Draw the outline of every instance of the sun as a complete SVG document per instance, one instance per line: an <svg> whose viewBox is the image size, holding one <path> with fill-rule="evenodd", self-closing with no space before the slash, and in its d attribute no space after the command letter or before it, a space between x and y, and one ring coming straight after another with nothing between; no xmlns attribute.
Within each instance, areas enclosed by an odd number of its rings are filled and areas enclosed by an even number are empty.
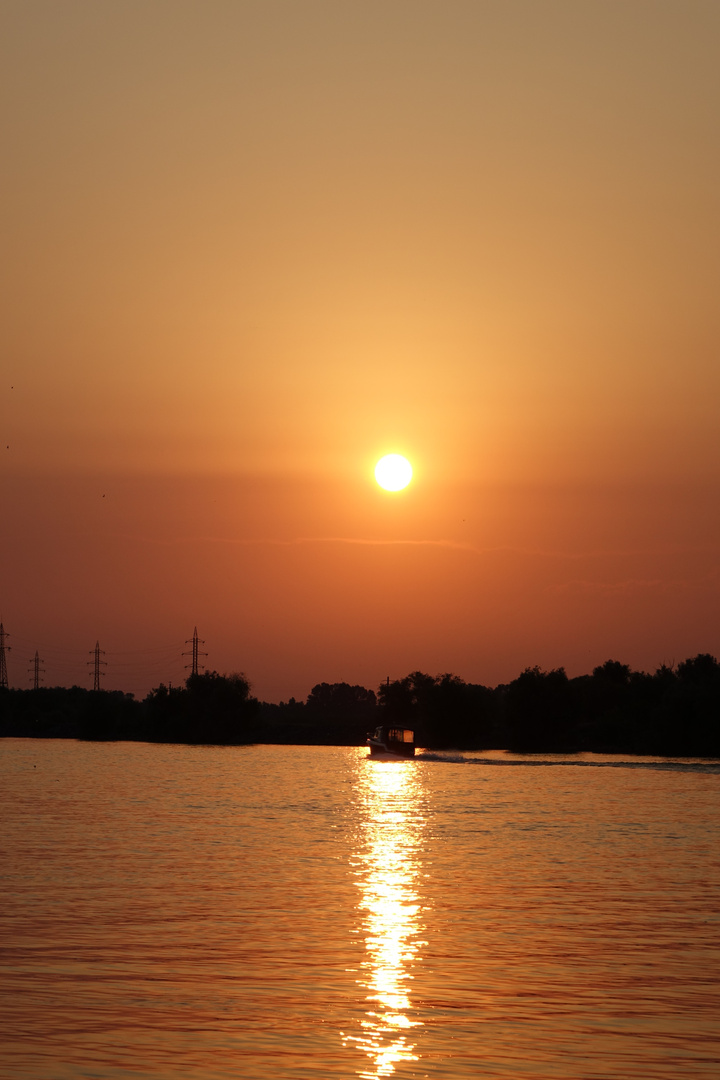
<svg viewBox="0 0 720 1080"><path fill-rule="evenodd" d="M406 487L412 479L413 471L410 462L403 456L396 454L390 454L380 458L375 467L375 478L379 485L387 491L399 491Z"/></svg>

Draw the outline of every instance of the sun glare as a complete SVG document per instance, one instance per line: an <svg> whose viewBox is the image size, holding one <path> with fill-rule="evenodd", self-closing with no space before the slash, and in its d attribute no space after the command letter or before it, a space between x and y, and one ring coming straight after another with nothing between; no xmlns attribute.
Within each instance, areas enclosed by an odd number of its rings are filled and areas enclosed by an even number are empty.
<svg viewBox="0 0 720 1080"><path fill-rule="evenodd" d="M360 891L358 928L365 940L365 956L359 968L357 980L365 995L365 1013L354 1032L343 1033L343 1041L365 1052L370 1062L356 1073L363 1080L377 1080L394 1075L404 1063L420 1061L421 1014L413 993L413 981L423 967L423 955L428 943L423 937L426 906L421 897L425 793L418 770L408 762L370 762L357 757L361 767L353 793L359 798L360 845L350 862Z"/></svg>
<svg viewBox="0 0 720 1080"><path fill-rule="evenodd" d="M397 454L390 454L380 458L375 467L375 477L378 484L387 491L399 491L406 487L412 478L413 472L410 462L404 457Z"/></svg>

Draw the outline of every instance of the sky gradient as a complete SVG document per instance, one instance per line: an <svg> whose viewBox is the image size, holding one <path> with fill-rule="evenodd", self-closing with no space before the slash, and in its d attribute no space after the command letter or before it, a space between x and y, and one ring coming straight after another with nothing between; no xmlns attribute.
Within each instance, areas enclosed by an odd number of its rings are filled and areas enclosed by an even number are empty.
<svg viewBox="0 0 720 1080"><path fill-rule="evenodd" d="M182 644L197 625L213 670L242 670L265 701L304 697L315 682L344 680L369 686L418 668L494 685L537 663L578 674L611 657L648 671L702 651L720 653L719 364L720 6L713 2L325 2L4 2L0 6L0 75L4 154L2 217L0 615L10 635L9 682L24 686L35 647L45 662L45 683L88 682L87 654L98 638L109 663L103 685L137 692L183 676ZM410 458L416 477L404 493L383 493L372 478L376 459L393 450Z"/></svg>

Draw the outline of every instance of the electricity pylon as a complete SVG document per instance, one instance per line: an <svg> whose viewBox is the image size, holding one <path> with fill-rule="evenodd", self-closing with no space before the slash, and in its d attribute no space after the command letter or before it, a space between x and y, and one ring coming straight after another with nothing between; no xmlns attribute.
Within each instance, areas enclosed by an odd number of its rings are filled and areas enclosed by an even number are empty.
<svg viewBox="0 0 720 1080"><path fill-rule="evenodd" d="M96 641L95 649L90 651L90 655L93 655L93 660L87 662L87 665L94 664L94 671L93 690L98 691L100 690L100 665L104 665L107 666L107 662L100 659L100 655L105 655L105 651L99 649L99 641Z"/></svg>
<svg viewBox="0 0 720 1080"><path fill-rule="evenodd" d="M40 668L40 664L43 662L39 657L38 651L36 650L34 658L31 662L34 666L27 671L33 671L32 683L33 681L33 689L39 689L40 680L40 672L45 673L45 669Z"/></svg>
<svg viewBox="0 0 720 1080"><path fill-rule="evenodd" d="M11 647L5 645L5 637L11 636L4 631L3 623L0 620L0 688L8 689L8 680L5 651L11 651Z"/></svg>
<svg viewBox="0 0 720 1080"><path fill-rule="evenodd" d="M195 627L192 639L186 640L185 644L192 644L192 648L191 652L185 652L181 655L185 656L192 655L192 660L191 665L185 665L186 668L191 667L191 676L198 676L198 660L199 656L208 656L205 652L199 652L199 644L205 644L205 641L198 638L197 626Z"/></svg>

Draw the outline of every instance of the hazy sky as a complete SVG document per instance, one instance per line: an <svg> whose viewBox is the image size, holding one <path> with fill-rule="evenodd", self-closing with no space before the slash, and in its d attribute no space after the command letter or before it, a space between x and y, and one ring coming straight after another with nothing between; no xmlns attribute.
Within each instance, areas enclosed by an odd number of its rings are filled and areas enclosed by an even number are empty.
<svg viewBox="0 0 720 1080"><path fill-rule="evenodd" d="M35 647L45 660L46 684L88 680L87 653L99 638L109 664L104 685L136 691L183 676L181 649L197 624L212 669L243 670L265 700L305 696L316 681L378 682L420 668L494 685L537 663L578 674L611 657L649 670L704 650L719 654L720 188L720 5L714 0L288 2L0 0L0 100L3 158L0 402L0 615L11 636L10 682L24 686ZM383 494L371 478L374 461L389 449L408 454L417 477L402 495Z"/></svg>

